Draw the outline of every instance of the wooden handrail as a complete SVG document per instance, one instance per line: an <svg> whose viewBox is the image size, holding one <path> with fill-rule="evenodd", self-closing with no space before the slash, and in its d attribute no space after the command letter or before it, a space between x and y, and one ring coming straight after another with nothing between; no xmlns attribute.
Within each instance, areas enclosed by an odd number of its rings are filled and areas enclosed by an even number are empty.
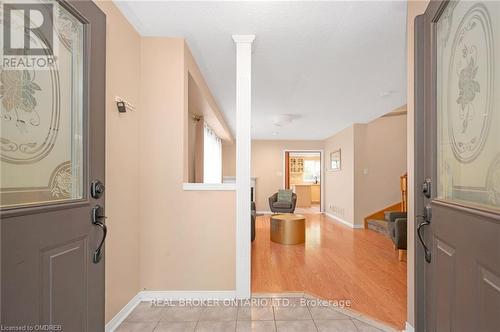
<svg viewBox="0 0 500 332"><path fill-rule="evenodd" d="M407 179L407 172L400 177L401 195L401 211L403 212L407 212L407 190L408 186Z"/></svg>

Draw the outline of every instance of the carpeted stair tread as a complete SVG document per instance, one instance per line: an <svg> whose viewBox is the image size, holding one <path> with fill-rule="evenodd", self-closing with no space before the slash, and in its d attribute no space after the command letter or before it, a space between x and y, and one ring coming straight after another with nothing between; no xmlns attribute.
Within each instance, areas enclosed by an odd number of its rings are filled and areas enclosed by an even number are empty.
<svg viewBox="0 0 500 332"><path fill-rule="evenodd" d="M367 228L374 231L387 235L388 235L389 230L388 229L388 221L384 220L376 219L369 219L367 222Z"/></svg>

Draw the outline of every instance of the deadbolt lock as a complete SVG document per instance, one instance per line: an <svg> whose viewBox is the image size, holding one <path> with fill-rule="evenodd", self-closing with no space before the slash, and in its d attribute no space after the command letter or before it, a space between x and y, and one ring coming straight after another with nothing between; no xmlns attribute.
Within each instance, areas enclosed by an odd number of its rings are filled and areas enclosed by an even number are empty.
<svg viewBox="0 0 500 332"><path fill-rule="evenodd" d="M432 183L430 178L427 178L422 185L422 192L427 199L431 198L432 188Z"/></svg>
<svg viewBox="0 0 500 332"><path fill-rule="evenodd" d="M104 184L99 180L93 180L91 184L91 194L92 198L96 199L100 198L104 194L105 188Z"/></svg>

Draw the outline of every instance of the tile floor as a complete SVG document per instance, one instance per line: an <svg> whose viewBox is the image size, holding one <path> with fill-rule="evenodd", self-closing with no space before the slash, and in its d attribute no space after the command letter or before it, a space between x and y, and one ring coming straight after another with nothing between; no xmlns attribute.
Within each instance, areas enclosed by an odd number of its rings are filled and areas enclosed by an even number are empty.
<svg viewBox="0 0 500 332"><path fill-rule="evenodd" d="M277 297L269 298L261 297L259 301L231 303L207 303L203 306L197 305L188 305L178 302L173 302L163 306L155 306L150 302L141 302L115 331L120 332L161 332L174 331L178 332L197 331L218 332L233 331L261 331L270 332L274 331L299 332L317 331L348 332L366 332L395 331L395 330L352 311L344 309L336 309L309 297Z"/></svg>

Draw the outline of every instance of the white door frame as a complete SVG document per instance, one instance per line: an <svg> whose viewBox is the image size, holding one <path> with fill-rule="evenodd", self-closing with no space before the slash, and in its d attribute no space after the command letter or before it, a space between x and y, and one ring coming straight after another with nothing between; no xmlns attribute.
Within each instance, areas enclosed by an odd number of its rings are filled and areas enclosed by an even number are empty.
<svg viewBox="0 0 500 332"><path fill-rule="evenodd" d="M282 177L283 179L282 184L282 188L285 189L285 174L287 165L286 164L286 160L285 156L286 152L293 153L298 153L303 152L308 153L315 152L320 154L320 162L321 166L320 175L320 188L321 192L320 203L320 212L324 212L324 191L325 193L324 184L324 175L325 171L324 150L322 149L283 149L282 152Z"/></svg>

